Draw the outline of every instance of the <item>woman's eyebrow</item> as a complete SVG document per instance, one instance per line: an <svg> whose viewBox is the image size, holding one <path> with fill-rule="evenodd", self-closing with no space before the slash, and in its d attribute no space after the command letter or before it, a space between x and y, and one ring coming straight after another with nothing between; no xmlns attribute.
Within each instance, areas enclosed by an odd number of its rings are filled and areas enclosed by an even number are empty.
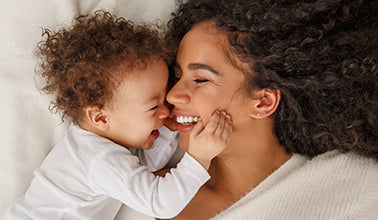
<svg viewBox="0 0 378 220"><path fill-rule="evenodd" d="M192 63L188 65L188 67L190 70L194 70L203 69L211 72L217 75L221 75L220 74L219 72L215 70L211 67L205 64L197 63Z"/></svg>

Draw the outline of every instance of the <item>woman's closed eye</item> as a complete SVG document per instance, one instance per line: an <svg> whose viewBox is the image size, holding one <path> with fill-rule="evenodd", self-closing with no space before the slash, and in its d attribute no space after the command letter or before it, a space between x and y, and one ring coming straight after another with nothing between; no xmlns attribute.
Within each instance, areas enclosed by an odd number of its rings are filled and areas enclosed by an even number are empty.
<svg viewBox="0 0 378 220"><path fill-rule="evenodd" d="M193 80L195 83L204 83L210 81L204 78L197 78Z"/></svg>

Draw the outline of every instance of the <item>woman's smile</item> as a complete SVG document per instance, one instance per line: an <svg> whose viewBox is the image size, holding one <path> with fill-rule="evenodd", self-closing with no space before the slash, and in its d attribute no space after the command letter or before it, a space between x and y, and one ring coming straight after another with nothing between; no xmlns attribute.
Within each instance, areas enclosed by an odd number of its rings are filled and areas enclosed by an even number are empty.
<svg viewBox="0 0 378 220"><path fill-rule="evenodd" d="M197 123L197 122L202 119L196 116L192 117L194 116L176 116L176 120L178 124L179 123L186 125L187 124Z"/></svg>
<svg viewBox="0 0 378 220"><path fill-rule="evenodd" d="M200 116L192 115L180 112L175 112L175 119L177 123L177 130L180 132L190 132L193 128L201 119L201 117Z"/></svg>

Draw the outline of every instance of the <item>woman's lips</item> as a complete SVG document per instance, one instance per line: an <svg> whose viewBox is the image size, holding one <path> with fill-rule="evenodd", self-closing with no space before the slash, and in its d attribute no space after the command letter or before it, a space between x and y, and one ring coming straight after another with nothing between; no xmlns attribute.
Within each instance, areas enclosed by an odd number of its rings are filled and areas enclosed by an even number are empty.
<svg viewBox="0 0 378 220"><path fill-rule="evenodd" d="M185 125L178 123L177 122L177 126L176 126L178 131L181 133L184 133L189 132L194 128L195 124Z"/></svg>
<svg viewBox="0 0 378 220"><path fill-rule="evenodd" d="M201 120L202 119L198 116L185 115L181 114L177 114L176 117L177 126L177 130L180 132L189 132L193 129L197 122Z"/></svg>

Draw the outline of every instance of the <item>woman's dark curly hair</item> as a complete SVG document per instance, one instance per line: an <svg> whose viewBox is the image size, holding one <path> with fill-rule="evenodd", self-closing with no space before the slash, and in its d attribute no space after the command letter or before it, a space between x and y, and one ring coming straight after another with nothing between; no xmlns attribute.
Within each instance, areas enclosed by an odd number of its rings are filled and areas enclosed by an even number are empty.
<svg viewBox="0 0 378 220"><path fill-rule="evenodd" d="M52 103L51 110L62 111L62 121L66 118L77 124L82 116L83 108L87 106L96 105L101 108L111 100L115 89L122 77L131 72L136 68L146 68L147 62L153 59L162 58L169 63L169 51L161 38L158 28L145 25L137 25L120 17L116 17L105 11L97 11L92 15L84 15L76 17L69 28L63 28L54 33L48 29L44 29L43 34L44 40L38 44L36 54L42 59L36 71L46 80L42 90L49 94L55 95L55 99ZM127 73L116 69L125 65L128 69Z"/></svg>
<svg viewBox="0 0 378 220"><path fill-rule="evenodd" d="M247 71L241 68L246 78L246 89L250 94L253 89L267 88L281 91L282 97L275 115L274 131L279 141L289 153L299 153L312 157L327 151L336 150L343 152L351 151L367 157L378 159L377 134L377 28L377 2L364 0L298 0L190 0L180 4L169 23L169 30L166 37L177 46L184 35L195 25L203 21L214 20L218 29L229 35L229 59L233 56L250 67ZM238 62L233 62L236 67Z"/></svg>

